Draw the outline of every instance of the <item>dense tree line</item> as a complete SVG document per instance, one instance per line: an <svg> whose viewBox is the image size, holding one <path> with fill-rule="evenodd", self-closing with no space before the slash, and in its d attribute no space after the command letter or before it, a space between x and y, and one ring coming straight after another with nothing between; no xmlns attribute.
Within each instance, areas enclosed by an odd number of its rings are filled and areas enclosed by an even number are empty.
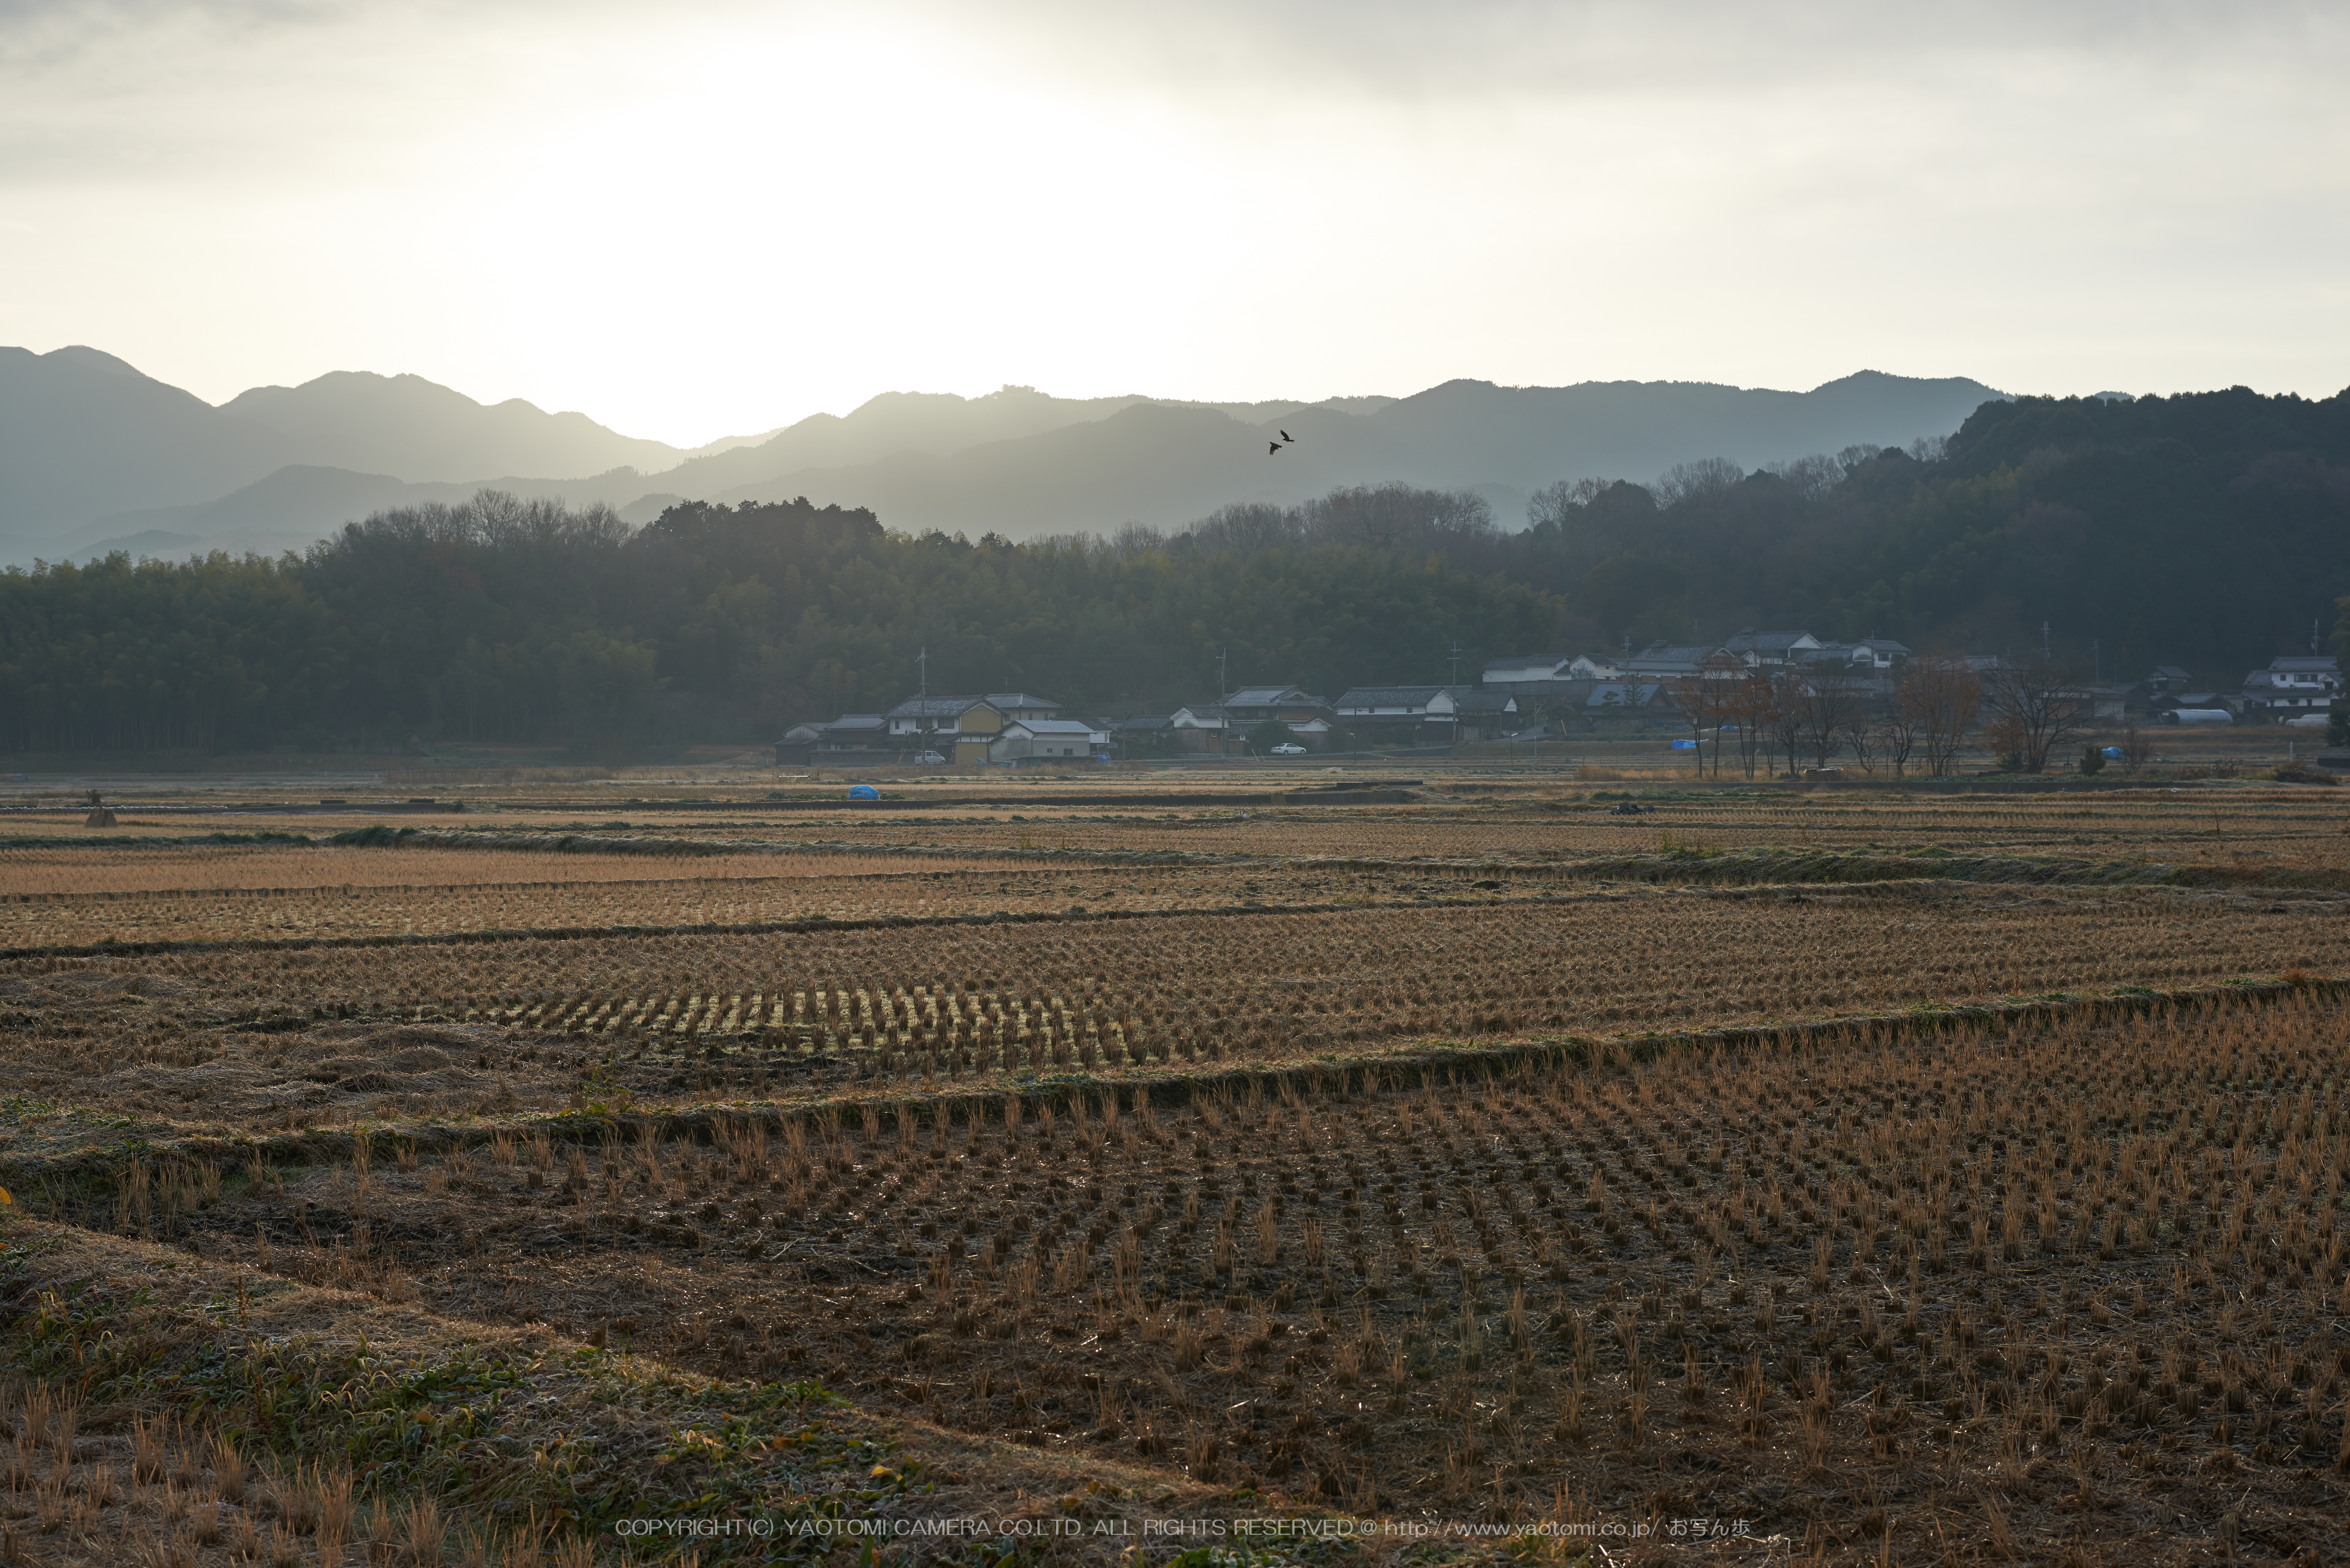
<svg viewBox="0 0 2350 1568"><path fill-rule="evenodd" d="M1806 628L1825 637L1896 636L1918 649L2022 650L2046 633L2058 658L2087 674L2093 639L2106 675L2176 661L2218 680L2307 640L2350 589L2350 393L2316 402L2237 390L2127 402L2035 399L1984 406L1948 442L1806 458L1748 474L1719 461L1684 464L1648 485L1585 479L1538 493L1523 531L1504 530L1480 496L1394 485L1343 489L1299 507L1234 505L1174 534L1143 529L1026 542L891 533L870 512L807 504L680 504L639 530L610 514L485 493L466 504L392 511L353 524L302 557L135 564L125 557L0 574L0 749L16 752L555 741L603 751L702 739L761 742L792 721L886 708L911 691L923 649L931 691L1031 689L1100 712L1163 709L1247 682L1294 681L1332 696L1350 685L1440 681L1503 654L1717 638L1745 625Z"/></svg>
<svg viewBox="0 0 2350 1568"><path fill-rule="evenodd" d="M485 493L465 505L395 510L351 525L300 558L65 566L0 575L0 746L11 750L373 745L452 741L561 741L600 751L694 739L769 740L791 721L889 707L912 692L924 650L931 691L1031 690L1091 708L1131 710L1212 698L1221 664L1232 682L1295 680L1330 691L1358 680L1442 680L1456 640L1464 669L1497 652L1548 643L1558 630L1555 598L1499 577L1367 543L1270 539L1242 546L1076 537L1024 543L888 533L869 512L806 504L681 504L638 531L610 514Z"/></svg>

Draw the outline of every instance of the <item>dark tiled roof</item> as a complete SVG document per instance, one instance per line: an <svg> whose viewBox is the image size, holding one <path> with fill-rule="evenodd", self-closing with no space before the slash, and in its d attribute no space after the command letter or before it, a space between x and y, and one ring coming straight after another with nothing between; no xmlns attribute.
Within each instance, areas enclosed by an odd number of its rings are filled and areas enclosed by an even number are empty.
<svg viewBox="0 0 2350 1568"><path fill-rule="evenodd" d="M1748 630L1728 639L1722 646L1738 652L1786 652L1812 635L1804 630L1784 630L1759 632Z"/></svg>
<svg viewBox="0 0 2350 1568"><path fill-rule="evenodd" d="M973 708L988 704L988 699L979 696L942 696L907 700L890 710L884 717L891 719L922 719L959 717Z"/></svg>
<svg viewBox="0 0 2350 1568"><path fill-rule="evenodd" d="M1293 686L1264 685L1238 689L1224 699L1225 705L1234 708L1292 707L1298 706L1329 706L1325 699Z"/></svg>
<svg viewBox="0 0 2350 1568"><path fill-rule="evenodd" d="M1425 686L1351 689L1339 698L1337 705L1342 708L1363 707L1424 707L1429 701L1447 688L1432 685Z"/></svg>

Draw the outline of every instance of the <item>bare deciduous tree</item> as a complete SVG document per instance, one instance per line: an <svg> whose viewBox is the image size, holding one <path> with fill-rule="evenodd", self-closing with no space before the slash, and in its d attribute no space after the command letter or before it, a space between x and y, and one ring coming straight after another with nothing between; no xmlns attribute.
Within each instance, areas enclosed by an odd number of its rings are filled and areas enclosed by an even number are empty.
<svg viewBox="0 0 2350 1568"><path fill-rule="evenodd" d="M1611 552L1611 530L1594 524L1592 504L1617 482L1587 478L1573 481L1560 480L1535 492L1528 500L1526 515L1531 534L1548 542L1568 566L1587 570Z"/></svg>
<svg viewBox="0 0 2350 1568"><path fill-rule="evenodd" d="M1734 655L1718 649L1702 662L1699 677L1675 679L1666 685L1676 706L1690 722L1698 744L1700 770L1702 774L1706 756L1703 747L1709 735L1713 739L1713 774L1719 777L1721 725L1735 722L1740 706L1735 688L1748 680L1747 667Z"/></svg>
<svg viewBox="0 0 2350 1568"><path fill-rule="evenodd" d="M1897 777L1905 776L1907 764L1915 752L1918 737L1918 726L1901 709L1898 702L1893 702L1873 725L1874 746L1877 753Z"/></svg>
<svg viewBox="0 0 2350 1568"><path fill-rule="evenodd" d="M1559 480L1534 492L1528 501L1526 511L1529 526L1562 527L1572 521L1575 514L1589 505L1612 482L1586 476L1575 481Z"/></svg>
<svg viewBox="0 0 2350 1568"><path fill-rule="evenodd" d="M1660 506L1671 507L1687 501L1705 499L1724 493L1744 479L1744 471L1729 459L1717 457L1674 464L1664 472L1650 489Z"/></svg>
<svg viewBox="0 0 2350 1568"><path fill-rule="evenodd" d="M1873 776L1879 760L1875 723L1864 710L1848 716L1840 732L1844 745L1863 772Z"/></svg>
<svg viewBox="0 0 2350 1568"><path fill-rule="evenodd" d="M1857 722L1866 722L1868 695L1865 681L1846 666L1834 663L1818 663L1803 667L1795 677L1797 706L1801 715L1803 742L1815 758L1814 766L1825 768L1841 741Z"/></svg>
<svg viewBox="0 0 2350 1568"><path fill-rule="evenodd" d="M2010 744L2023 772L2033 774L2043 772L2049 753L2068 735L2078 730L2085 720L2088 700L2078 682L2063 674L2048 658L2035 656L2020 661L2002 661L1984 675L1981 685L1981 701L1993 726Z"/></svg>
<svg viewBox="0 0 2350 1568"><path fill-rule="evenodd" d="M1815 503L1825 498L1846 477L1846 469L1836 460L1825 454L1815 453L1801 458L1775 462L1766 465L1766 471L1780 478L1807 502Z"/></svg>
<svg viewBox="0 0 2350 1568"><path fill-rule="evenodd" d="M1794 772L1807 728L1807 710L1801 673L1787 670L1773 679L1776 690L1766 732L1788 759L1790 774Z"/></svg>
<svg viewBox="0 0 2350 1568"><path fill-rule="evenodd" d="M1904 671L1897 695L1898 707L1913 725L1929 775L1948 775L1967 732L1973 726L1981 707L1981 678L1962 661L1941 655L1930 654L1911 661Z"/></svg>
<svg viewBox="0 0 2350 1568"><path fill-rule="evenodd" d="M1736 723L1746 777L1752 778L1779 711L1779 684L1765 671L1752 670L1729 683L1727 721Z"/></svg>

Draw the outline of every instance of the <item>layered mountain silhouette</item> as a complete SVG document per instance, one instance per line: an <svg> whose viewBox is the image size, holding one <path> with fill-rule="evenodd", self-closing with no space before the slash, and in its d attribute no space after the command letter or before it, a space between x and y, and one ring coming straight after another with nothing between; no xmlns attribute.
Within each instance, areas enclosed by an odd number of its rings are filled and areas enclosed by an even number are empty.
<svg viewBox="0 0 2350 1568"><path fill-rule="evenodd" d="M1804 393L1678 382L1595 382L1558 388L1514 388L1460 379L1409 396L1209 404L1128 396L1073 400L1012 385L984 397L885 393L845 416L816 414L777 431L686 451L617 433L576 412L550 414L519 400L488 407L419 377L341 372L291 388L255 388L216 408L95 349L71 347L43 355L0 348L0 561L88 558L119 548L139 555L297 548L371 511L496 489L616 505L629 521L648 521L671 501L791 499L872 507L890 527L1014 536L1183 524L1232 501L1295 503L1340 484L1395 481L1485 493L1504 526L1516 524L1527 493L1561 477L1649 478L1679 461L1723 456L1745 467L1858 443L1896 444L1954 431L1980 403L2004 395L1967 379L1918 379L1865 370ZM1285 428L1296 440L1270 460L1266 441Z"/></svg>
<svg viewBox="0 0 2350 1568"><path fill-rule="evenodd" d="M520 399L487 406L418 376L337 371L294 388L274 386L250 389L219 407L223 414L267 428L294 443L308 464L382 474L411 482L453 481L479 475L510 473L567 475L600 472L625 466L658 472L690 455L660 441L624 437L576 412L548 413Z"/></svg>
<svg viewBox="0 0 2350 1568"><path fill-rule="evenodd" d="M74 346L38 355L19 348L0 348L0 561L19 561L41 546L58 557L103 539L201 525L204 538L282 528L312 540L368 509L409 498L384 483L436 482L468 494L481 483L511 476L535 493L556 480L628 469L632 476L772 436L771 431L687 450L619 434L577 413L548 413L520 399L488 407L420 377L337 372L294 388L255 388L216 408L97 348ZM648 488L633 476L617 488Z"/></svg>
<svg viewBox="0 0 2350 1568"><path fill-rule="evenodd" d="M1648 480L1678 462L1718 455L1746 467L1864 442L1887 446L1954 431L1977 406L2005 395L1967 379L1925 380L1864 371L1804 393L1667 382L1586 383L1564 388L1510 388L1461 379L1405 398L1233 406L1113 399L1081 406L1105 412L1028 437L973 444L960 451L903 451L862 462L794 467L795 425L771 441L683 464L661 477L661 491L695 499L738 501L807 495L812 501L868 505L896 528L1001 532L1014 537L1139 524L1178 525L1232 501L1296 503L1341 484L1399 480L1436 488L1474 488L1488 495L1504 525L1516 525L1528 493L1557 479L1590 476ZM1297 440L1272 461L1266 442L1285 427Z"/></svg>

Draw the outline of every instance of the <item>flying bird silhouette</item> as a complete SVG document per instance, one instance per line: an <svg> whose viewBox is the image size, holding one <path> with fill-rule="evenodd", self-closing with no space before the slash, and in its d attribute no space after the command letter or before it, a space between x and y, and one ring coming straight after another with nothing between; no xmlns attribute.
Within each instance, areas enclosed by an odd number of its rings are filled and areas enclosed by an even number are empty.
<svg viewBox="0 0 2350 1568"><path fill-rule="evenodd" d="M1284 429L1278 431L1281 441L1269 442L1269 455L1278 453L1284 444L1295 444L1295 440Z"/></svg>
<svg viewBox="0 0 2350 1568"><path fill-rule="evenodd" d="M1269 443L1269 454L1277 454L1282 449L1282 444L1276 441Z"/></svg>
<svg viewBox="0 0 2350 1568"><path fill-rule="evenodd" d="M1279 431L1282 442L1294 444L1294 440L1284 429Z"/></svg>

